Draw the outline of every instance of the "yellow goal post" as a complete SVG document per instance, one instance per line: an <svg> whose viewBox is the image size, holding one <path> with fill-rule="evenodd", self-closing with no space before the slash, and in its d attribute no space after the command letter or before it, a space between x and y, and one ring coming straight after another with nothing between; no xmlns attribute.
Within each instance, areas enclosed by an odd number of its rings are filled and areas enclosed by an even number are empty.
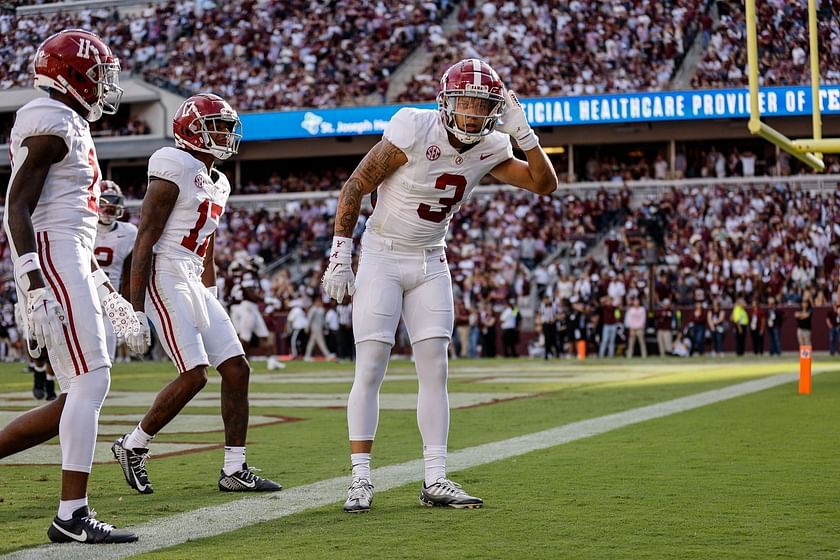
<svg viewBox="0 0 840 560"><path fill-rule="evenodd" d="M756 0L745 0L747 40L748 76L750 103L750 116L748 127L752 134L757 135L774 144L815 169L820 171L824 170L823 153L840 153L840 138L823 139L819 89L819 63L817 13L817 0L808 0L808 26L812 108L812 138L792 140L760 120L759 97L759 64L758 60Z"/></svg>

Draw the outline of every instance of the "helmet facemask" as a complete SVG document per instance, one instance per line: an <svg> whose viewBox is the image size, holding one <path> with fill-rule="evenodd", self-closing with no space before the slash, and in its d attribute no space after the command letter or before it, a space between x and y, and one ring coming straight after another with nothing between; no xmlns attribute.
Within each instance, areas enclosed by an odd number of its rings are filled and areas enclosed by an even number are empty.
<svg viewBox="0 0 840 560"><path fill-rule="evenodd" d="M124 91L119 85L120 63L115 57L111 63L97 63L85 72L85 76L96 86L97 100L90 103L62 76L58 76L58 83L50 79L51 84L46 84L63 93L69 93L87 112L85 119L90 122L94 122L100 119L103 114L111 115L116 113ZM36 86L40 85L36 76Z"/></svg>
<svg viewBox="0 0 840 560"><path fill-rule="evenodd" d="M504 99L501 95L488 92L486 86L468 86L463 90L455 90L441 91L438 97L438 105L443 117L444 127L459 141L465 144L474 144L494 130L497 122L504 112L505 104ZM469 124L477 119L481 124L474 130L469 130ZM463 128L458 125L458 116L463 120Z"/></svg>
<svg viewBox="0 0 840 560"><path fill-rule="evenodd" d="M109 226L121 218L124 214L124 197L115 193L109 193L100 195L99 208L99 222L104 225Z"/></svg>
<svg viewBox="0 0 840 560"><path fill-rule="evenodd" d="M98 100L92 108L92 113L98 113L97 117L88 120L96 120L104 114L109 115L116 114L124 91L119 85L119 76L121 68L118 59L114 58L112 63L99 63L88 70L87 77L97 85L99 95Z"/></svg>
<svg viewBox="0 0 840 560"><path fill-rule="evenodd" d="M238 153L239 146L242 138L242 129L241 122L235 112L229 113L223 110L223 112L204 116L196 117L188 127L194 134L200 136L203 142L203 147L191 143L183 142L185 146L193 150L211 154L217 159L225 160Z"/></svg>

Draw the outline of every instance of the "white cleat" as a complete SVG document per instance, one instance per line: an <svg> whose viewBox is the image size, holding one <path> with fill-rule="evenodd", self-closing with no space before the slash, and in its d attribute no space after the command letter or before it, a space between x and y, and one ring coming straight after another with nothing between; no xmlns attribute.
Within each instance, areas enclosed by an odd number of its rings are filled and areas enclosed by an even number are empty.
<svg viewBox="0 0 840 560"><path fill-rule="evenodd" d="M455 483L445 478L441 478L427 488L424 483L421 487L419 498L420 504L428 507L443 506L461 509L466 509L481 508L484 502L479 498L468 495L459 484Z"/></svg>
<svg viewBox="0 0 840 560"><path fill-rule="evenodd" d="M354 478L348 490L348 496L343 508L345 512L352 513L364 513L369 512L373 498L373 491L374 487L368 479L364 479Z"/></svg>

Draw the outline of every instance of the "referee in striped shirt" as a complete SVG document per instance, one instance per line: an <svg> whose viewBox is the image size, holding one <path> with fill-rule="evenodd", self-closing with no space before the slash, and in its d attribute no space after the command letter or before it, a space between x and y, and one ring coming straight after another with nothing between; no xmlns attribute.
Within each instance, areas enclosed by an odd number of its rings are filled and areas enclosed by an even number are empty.
<svg viewBox="0 0 840 560"><path fill-rule="evenodd" d="M557 338L557 319L559 311L559 305L551 299L550 295L546 294L539 308L539 316L544 339L544 355L547 361L550 352L554 357L560 357Z"/></svg>

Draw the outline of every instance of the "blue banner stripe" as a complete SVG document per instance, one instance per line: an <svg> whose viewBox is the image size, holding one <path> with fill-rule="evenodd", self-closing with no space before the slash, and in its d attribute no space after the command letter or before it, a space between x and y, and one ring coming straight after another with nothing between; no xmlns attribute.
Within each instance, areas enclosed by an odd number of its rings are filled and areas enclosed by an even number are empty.
<svg viewBox="0 0 840 560"><path fill-rule="evenodd" d="M529 98L522 100L528 119L533 126L552 126L639 123L655 121L678 121L749 117L749 96L747 88L714 90L655 92L582 96ZM380 135L388 121L402 105L321 109L242 114L244 141L252 141L364 135ZM762 117L802 116L811 114L810 86L764 87L758 95ZM821 86L821 110L826 114L840 114L840 85ZM410 104L422 108L436 108L434 103Z"/></svg>

